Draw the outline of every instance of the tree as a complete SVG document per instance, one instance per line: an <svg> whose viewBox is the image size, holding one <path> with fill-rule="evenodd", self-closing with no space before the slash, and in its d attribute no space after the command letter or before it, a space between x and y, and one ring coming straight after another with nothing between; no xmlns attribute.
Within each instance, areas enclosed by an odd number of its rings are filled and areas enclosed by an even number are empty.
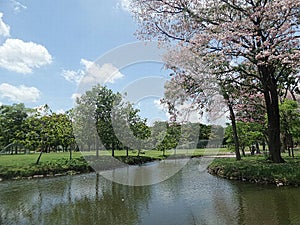
<svg viewBox="0 0 300 225"><path fill-rule="evenodd" d="M148 40L171 41L175 40L179 41L179 47L188 49L200 55L206 61L217 68L213 74L218 75L234 71L239 82L252 79L251 86L262 92L265 100L268 122L268 132L270 159L274 162L283 162L280 152L280 120L278 100L278 94L281 84L289 81L294 74L293 68L298 67L300 57L299 50L299 12L300 2L292 0L268 0L264 1L258 0L253 1L245 0L198 0L194 1L184 0L134 0L132 6L133 13L140 24L138 34L141 39ZM231 69L225 71L221 69L225 65Z"/></svg>
<svg viewBox="0 0 300 225"><path fill-rule="evenodd" d="M300 128L300 118L299 107L296 101L290 100L291 99L287 99L282 103L280 104L281 124L282 143L282 147L283 151L288 150L290 156L292 155L294 158L294 153L293 151L295 139L299 138ZM292 153L291 155L291 151L292 149Z"/></svg>
<svg viewBox="0 0 300 225"><path fill-rule="evenodd" d="M258 144L264 141L264 135L263 137L262 127L259 123L251 122L247 122L237 121L236 125L237 133L239 140L239 147L243 154L244 157L245 155L245 148L248 147L250 152L254 154L253 149L254 146L258 153L259 151ZM232 126L228 126L226 129L225 134L226 143L230 146L234 142L232 134Z"/></svg>
<svg viewBox="0 0 300 225"><path fill-rule="evenodd" d="M52 144L53 148L57 150L57 148L61 147L63 151L69 151L70 155L69 159L72 159L72 149L75 149L76 144L75 143L75 136L74 138L72 123L69 112L61 114L52 113L50 117L53 126L51 126L52 137L52 141L51 146Z"/></svg>
<svg viewBox="0 0 300 225"><path fill-rule="evenodd" d="M129 148L138 150L138 156L140 155L141 149L152 149L151 144L148 139L151 135L151 131L147 124L147 119L142 119L139 115L140 109L134 109L132 104L123 100L122 102L114 107L112 115L112 125L116 136L121 144L125 147L127 151L126 155L128 156L128 152Z"/></svg>
<svg viewBox="0 0 300 225"><path fill-rule="evenodd" d="M1 148L4 148L12 144L16 145L15 146L15 152L17 155L18 149L18 144L23 144L25 137L26 132L24 130L24 122L26 119L28 115L29 109L25 108L24 104L13 104L12 106L6 105L4 105L0 106L0 123L1 127L0 134L0 138Z"/></svg>
<svg viewBox="0 0 300 225"><path fill-rule="evenodd" d="M233 137L235 149L236 160L241 160L240 149L239 151L240 146L240 142L237 129L236 118L235 113L233 107L233 101L230 96L230 94L225 88L222 90L223 96L227 104L229 111L231 123Z"/></svg>
<svg viewBox="0 0 300 225"><path fill-rule="evenodd" d="M146 119L142 119L138 114L139 110L135 109L131 103L122 100L122 95L100 85L97 85L77 99L77 105L73 111L76 136L76 140L86 145L90 146L93 141L95 141L97 146L98 137L100 139L103 146L108 150L112 150L112 156L114 156L114 151L117 149L130 148L134 147L138 149L138 155L142 147L145 146L146 138L150 136L150 131L146 124ZM98 154L98 147L97 149L97 156Z"/></svg>
<svg viewBox="0 0 300 225"><path fill-rule="evenodd" d="M112 156L114 156L114 150L120 147L120 143L117 138L114 131L112 123L112 114L115 106L121 103L122 97L120 93L113 93L113 91L104 86L96 85L92 89L87 91L84 95L77 99L77 105L75 108L75 124L76 128L80 127L80 126L85 128L84 130L76 129L77 137L78 135L80 139L84 138L83 141L88 141L87 145L92 145L88 142L93 141L98 144L98 138L100 138L102 145L108 150L112 150ZM91 132L92 135L88 136L84 135L84 132ZM97 157L98 155L98 149L97 147Z"/></svg>
<svg viewBox="0 0 300 225"><path fill-rule="evenodd" d="M179 124L175 123L170 123L161 121L155 123L153 128L155 129L158 134L158 139L155 140L156 144L156 149L163 152L163 156L166 156L165 151L168 150L175 149L178 145L180 140L181 134L181 127ZM180 144L188 143L186 142L188 141L183 141L185 142Z"/></svg>
<svg viewBox="0 0 300 225"><path fill-rule="evenodd" d="M86 151L96 150L98 156L98 151L100 147L100 142L96 127L95 111L96 109L97 96L96 89L91 90L93 91L88 91L83 95L79 98L76 99L76 105L71 113L73 122L74 132L75 138L76 136L76 141L81 151Z"/></svg>
<svg viewBox="0 0 300 225"><path fill-rule="evenodd" d="M72 159L72 150L75 149L75 136L74 138L72 123L69 112L65 113L58 114L53 112L48 105L46 105L42 107L41 106L42 110L36 108L35 112L30 115L26 121L26 125L28 130L26 137L26 146L33 150L37 150L39 148L40 153L35 164L39 164L39 162L43 153L48 153L51 151L57 151L62 149L64 151L69 151L70 155L69 159Z"/></svg>
<svg viewBox="0 0 300 225"><path fill-rule="evenodd" d="M25 141L24 139L24 144L26 148L27 148L31 151L35 151L40 147L41 143L40 137L41 131L41 120L34 114L29 116L28 117L25 122L26 132L27 130Z"/></svg>
<svg viewBox="0 0 300 225"><path fill-rule="evenodd" d="M225 114L224 108L227 108L229 112L229 117L231 121L233 134L235 145L236 160L240 160L241 158L239 150L239 143L236 126L236 122L235 107L241 95L241 88L231 82L232 77L228 75L226 79L218 77L212 77L209 66L205 66L201 58L197 55L189 51L184 50L174 54L169 54L166 58L166 66L174 71L171 81L166 86L165 97L162 102L166 103L169 108L170 115L175 115L174 119L177 118L177 114L181 114L183 102L188 103L189 111L192 105L196 105L195 108L202 114L204 110L209 113L214 120ZM180 110L176 109L179 105ZM223 101L219 100L223 97Z"/></svg>

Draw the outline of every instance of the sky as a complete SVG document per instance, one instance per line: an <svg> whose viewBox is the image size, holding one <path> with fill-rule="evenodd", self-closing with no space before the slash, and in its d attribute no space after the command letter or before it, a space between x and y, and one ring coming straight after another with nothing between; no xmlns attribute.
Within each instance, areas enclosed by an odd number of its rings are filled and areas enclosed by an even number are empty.
<svg viewBox="0 0 300 225"><path fill-rule="evenodd" d="M130 96L135 95L131 100L140 108L144 117L151 117L150 121L156 118L166 119L166 113L162 111L159 105L159 98L163 97L163 83L168 77L168 71L164 70L161 61L162 52L154 44L146 45L139 43L137 38L134 34L137 26L129 12L127 0L0 0L0 104L24 103L28 107L37 107L48 103L53 112L63 112L74 107L74 99L97 83L107 86L115 91L126 93ZM156 86L155 93L147 90L148 84ZM137 88L141 92L134 92Z"/></svg>
<svg viewBox="0 0 300 225"><path fill-rule="evenodd" d="M163 50L158 48L156 42L146 43L139 41L135 34L137 25L129 11L128 6L130 0L4 0L0 0L0 104L10 105L16 103L24 103L26 107L35 108L47 104L53 112L63 113L75 106L75 99L97 84L104 85L116 92L122 93L126 99L139 108L141 117L148 119L148 125L158 120L168 120L169 116L166 109L160 105L160 99L164 97L164 83L169 80L171 71L165 70L162 62ZM197 112L190 112L183 118L193 122L208 122L199 117ZM182 107L189 108L188 104Z"/></svg>

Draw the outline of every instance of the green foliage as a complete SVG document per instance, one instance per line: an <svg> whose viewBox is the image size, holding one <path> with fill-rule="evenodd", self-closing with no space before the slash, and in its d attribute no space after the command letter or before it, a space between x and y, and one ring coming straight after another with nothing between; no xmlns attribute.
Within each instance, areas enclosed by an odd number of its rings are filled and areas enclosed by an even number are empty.
<svg viewBox="0 0 300 225"><path fill-rule="evenodd" d="M13 153L17 154L20 150L26 150L27 153L31 151L39 151L43 150L48 152L52 150L55 151L60 150L67 151L71 149L75 149L75 137L74 139L72 124L70 116L68 113L62 114L57 114L52 112L46 104L43 108L43 113L36 109L28 109L22 104L15 104L11 106L4 105L0 107L0 122L1 126L0 133L0 149L1 153Z"/></svg>
<svg viewBox="0 0 300 225"><path fill-rule="evenodd" d="M248 146L251 150L251 146L257 143L264 143L265 139L264 134L264 129L261 124L254 122L243 122L239 121L236 123L239 142L240 147L243 151ZM232 132L232 126L228 126L225 130L225 140L229 147L233 145L234 145L233 137Z"/></svg>
<svg viewBox="0 0 300 225"><path fill-rule="evenodd" d="M20 144L24 141L26 133L24 129L24 123L28 115L27 114L29 110L25 108L24 104L15 104L11 106L5 105L0 106L0 148L2 149L9 145L9 144L16 143L20 143Z"/></svg>
<svg viewBox="0 0 300 225"><path fill-rule="evenodd" d="M252 157L247 157L240 161L230 158L220 158L216 159L209 165L208 170L211 174L214 174L226 178L235 180L239 180L256 183L270 183L280 185L300 185L300 158L299 156L293 159L285 157L286 164L278 163L273 163L270 161L265 160L265 158L261 156L257 157Z"/></svg>
<svg viewBox="0 0 300 225"><path fill-rule="evenodd" d="M142 149L142 140L143 140L150 136L150 130L146 124L146 119L142 119L138 114L139 110L134 109L133 105L123 100L120 93L115 93L106 87L99 85L97 85L77 99L77 105L74 111L76 140L80 143L81 149L85 150L86 146L90 150L92 146L97 149L104 148L108 150L123 149L126 147L131 148ZM114 151L111 152L114 156Z"/></svg>
<svg viewBox="0 0 300 225"><path fill-rule="evenodd" d="M161 122L155 122L151 129L153 134L151 140L155 146L156 143L155 149L162 151L170 150L177 148L186 149L205 148L207 145L212 134L210 126L205 125L197 123L187 123L182 125L175 123L171 123L165 122L159 121Z"/></svg>
<svg viewBox="0 0 300 225"><path fill-rule="evenodd" d="M297 102L289 99L285 99L279 106L281 119L280 123L281 129L282 138L283 150L287 150L288 146L293 147L295 143L299 143L300 141L300 117L299 106Z"/></svg>
<svg viewBox="0 0 300 225"><path fill-rule="evenodd" d="M170 124L166 122L156 122L154 125L154 129L156 129L156 132L159 131L158 136L158 138L153 142L156 142L156 149L160 151L163 151L163 155L165 155L165 151L167 150L176 148L176 147L179 143L179 141L181 133L181 129L179 125L175 124Z"/></svg>

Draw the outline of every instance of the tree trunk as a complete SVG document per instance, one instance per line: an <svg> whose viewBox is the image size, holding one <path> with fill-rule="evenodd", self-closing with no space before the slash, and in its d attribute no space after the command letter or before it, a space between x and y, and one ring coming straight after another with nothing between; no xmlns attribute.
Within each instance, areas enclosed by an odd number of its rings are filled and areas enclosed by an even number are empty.
<svg viewBox="0 0 300 225"><path fill-rule="evenodd" d="M258 154L262 153L260 151L260 147L258 142L256 142L256 153Z"/></svg>
<svg viewBox="0 0 300 225"><path fill-rule="evenodd" d="M245 146L241 147L243 157L246 157L245 151L245 147L243 147Z"/></svg>
<svg viewBox="0 0 300 225"><path fill-rule="evenodd" d="M69 159L72 160L72 147L71 146L69 150L70 156L69 154Z"/></svg>
<svg viewBox="0 0 300 225"><path fill-rule="evenodd" d="M268 122L268 136L270 159L272 161L275 163L280 163L284 162L284 161L281 156L281 152L280 131L280 121L279 106L279 102L276 81L269 76L268 74L263 74L266 75L263 80L265 103L266 101L266 106Z"/></svg>
<svg viewBox="0 0 300 225"><path fill-rule="evenodd" d="M228 103L228 105L230 113L230 118L232 126L233 136L235 147L236 160L241 160L241 157L239 149L239 142L237 130L235 116L232 105L230 104L232 103Z"/></svg>
<svg viewBox="0 0 300 225"><path fill-rule="evenodd" d="M38 165L41 157L43 153L44 149L42 148L38 157L37 162L36 160L36 165Z"/></svg>
<svg viewBox="0 0 300 225"><path fill-rule="evenodd" d="M262 144L263 150L264 155L266 152L266 144L264 140Z"/></svg>
<svg viewBox="0 0 300 225"><path fill-rule="evenodd" d="M112 157L116 156L115 155L115 146L113 142L112 147Z"/></svg>

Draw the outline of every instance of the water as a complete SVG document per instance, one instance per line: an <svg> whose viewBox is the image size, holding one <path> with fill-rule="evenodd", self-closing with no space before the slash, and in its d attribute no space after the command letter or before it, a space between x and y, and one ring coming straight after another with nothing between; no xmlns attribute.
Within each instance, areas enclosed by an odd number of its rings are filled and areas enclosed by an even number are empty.
<svg viewBox="0 0 300 225"><path fill-rule="evenodd" d="M129 186L116 183L106 179L94 173L75 176L62 177L43 179L0 182L0 224L36 225L41 224L50 225L91 225L95 224L112 225L138 224L161 225L186 225L195 224L212 225L225 224L236 225L245 224L258 225L300 224L300 188L264 186L229 181L212 176L201 170L199 159L193 159L181 170L169 179L153 185L143 186Z"/></svg>

